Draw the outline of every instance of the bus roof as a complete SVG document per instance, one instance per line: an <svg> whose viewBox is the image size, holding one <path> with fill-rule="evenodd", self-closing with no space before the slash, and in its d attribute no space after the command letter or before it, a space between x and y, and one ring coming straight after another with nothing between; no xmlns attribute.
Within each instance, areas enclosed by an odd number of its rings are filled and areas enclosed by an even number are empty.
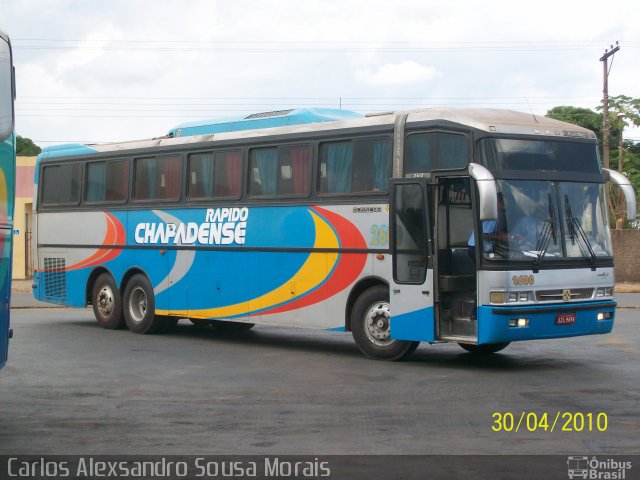
<svg viewBox="0 0 640 480"><path fill-rule="evenodd" d="M229 119L215 123L200 122L180 125L171 130L175 134L151 139L91 145L75 144L67 144L44 148L37 159L72 156L92 153L124 151L225 140L245 139L280 135L325 132L347 128L382 127L386 126L391 129L398 117L406 115L406 124L442 124L457 125L497 134L521 134L575 138L596 139L595 134L589 130L573 124L529 113L498 109L429 108L404 111L379 113L363 116L354 112L326 109L298 109L260 114L239 119Z"/></svg>
<svg viewBox="0 0 640 480"><path fill-rule="evenodd" d="M191 122L178 125L168 132L168 137L175 137L221 133L296 125L359 118L363 118L362 114L346 110L322 108L300 108L259 113L245 116L203 121Z"/></svg>

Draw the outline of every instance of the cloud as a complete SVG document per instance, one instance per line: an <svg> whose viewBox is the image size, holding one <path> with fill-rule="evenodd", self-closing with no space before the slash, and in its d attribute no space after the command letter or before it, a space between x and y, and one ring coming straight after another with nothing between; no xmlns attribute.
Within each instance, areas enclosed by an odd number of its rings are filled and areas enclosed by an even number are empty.
<svg viewBox="0 0 640 480"><path fill-rule="evenodd" d="M543 114L557 104L593 108L601 102L602 64L598 60L611 41L620 40L621 45L610 74L610 94L640 97L640 67L635 54L640 7L627 8L603 17L599 7L586 5L576 11L574 3L543 0L524 10L518 2L493 0L491 11L480 15L473 1L402 0L402 7L380 0L345 0L341 2L243 0L235 3L222 0L164 0L160 9L157 0L56 0L31 0L24 2L4 2L0 22L13 40L18 85L17 124L21 135L48 142L74 140L110 141L157 136L180 122L307 106L347 108L365 113L442 105L511 108Z"/></svg>
<svg viewBox="0 0 640 480"><path fill-rule="evenodd" d="M405 85L429 81L437 76L441 75L439 71L432 67L421 65L414 61L407 61L395 64L389 63L384 65L375 72L367 69L358 70L357 75L359 78L368 84L374 86Z"/></svg>

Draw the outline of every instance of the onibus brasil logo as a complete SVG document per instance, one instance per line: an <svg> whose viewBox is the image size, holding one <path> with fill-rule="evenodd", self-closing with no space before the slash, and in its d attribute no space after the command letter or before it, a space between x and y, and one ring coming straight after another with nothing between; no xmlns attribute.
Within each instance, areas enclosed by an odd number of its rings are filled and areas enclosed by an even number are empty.
<svg viewBox="0 0 640 480"><path fill-rule="evenodd" d="M241 245L245 243L247 221L249 214L249 208L227 208L207 209L203 223L190 222L184 223L162 212L155 212L166 222L145 222L137 224L134 237L137 244L193 245L197 242L201 245L227 245L234 244ZM175 222L169 222L166 218L173 218Z"/></svg>
<svg viewBox="0 0 640 480"><path fill-rule="evenodd" d="M622 480L626 479L627 470L632 468L631 462L610 458L602 460L594 456L590 458L587 456L569 456L567 460L568 475L569 479L579 478L586 479L611 480Z"/></svg>

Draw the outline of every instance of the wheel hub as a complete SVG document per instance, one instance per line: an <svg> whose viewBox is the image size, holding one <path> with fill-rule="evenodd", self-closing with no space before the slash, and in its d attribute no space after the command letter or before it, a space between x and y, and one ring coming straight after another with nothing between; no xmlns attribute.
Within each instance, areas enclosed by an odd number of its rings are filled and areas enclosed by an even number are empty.
<svg viewBox="0 0 640 480"><path fill-rule="evenodd" d="M102 315L106 316L110 316L113 310L114 300L113 293L109 287L103 287L100 291L98 295L98 309Z"/></svg>
<svg viewBox="0 0 640 480"><path fill-rule="evenodd" d="M395 341L390 338L390 307L388 302L377 302L369 307L365 320L365 332L370 341L376 345L381 346L387 346Z"/></svg>
<svg viewBox="0 0 640 480"><path fill-rule="evenodd" d="M139 287L137 287L131 292L129 306L129 311L131 316L134 321L138 323L143 321L146 315L147 311L147 297L143 289Z"/></svg>

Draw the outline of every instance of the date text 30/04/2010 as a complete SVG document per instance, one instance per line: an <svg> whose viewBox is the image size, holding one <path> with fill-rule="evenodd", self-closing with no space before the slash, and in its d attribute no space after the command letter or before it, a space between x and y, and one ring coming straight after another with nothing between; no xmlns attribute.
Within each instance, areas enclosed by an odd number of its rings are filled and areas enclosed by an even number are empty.
<svg viewBox="0 0 640 480"><path fill-rule="evenodd" d="M556 431L567 432L605 432L608 427L608 417L606 413L602 412L589 412L585 413L579 412L564 412L558 411L553 413L545 412L540 413L523 411L519 412L494 412L492 415L493 422L491 427L494 432L514 432L525 431L532 432L539 431L552 432Z"/></svg>

